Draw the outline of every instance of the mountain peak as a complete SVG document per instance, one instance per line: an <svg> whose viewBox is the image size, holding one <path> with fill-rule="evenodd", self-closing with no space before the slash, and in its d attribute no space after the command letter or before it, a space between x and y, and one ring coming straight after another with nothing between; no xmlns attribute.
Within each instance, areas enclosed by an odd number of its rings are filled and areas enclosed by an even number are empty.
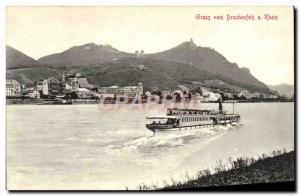
<svg viewBox="0 0 300 196"><path fill-rule="evenodd" d="M41 63L23 53L16 49L8 45L6 45L6 68L8 69L19 68L36 67L41 65Z"/></svg>
<svg viewBox="0 0 300 196"><path fill-rule="evenodd" d="M231 63L222 55L215 50L208 47L204 47L198 46L194 43L193 39L188 40L175 47L168 50L157 53L150 55L151 58L159 59L172 62L177 62L192 65L200 69L211 73L215 75L221 79L226 81L230 81L234 84L238 84L251 90L256 91L265 91L268 89L266 85L260 81L255 78L250 72L249 68L239 68L237 64Z"/></svg>
<svg viewBox="0 0 300 196"><path fill-rule="evenodd" d="M64 51L63 52L50 55L46 56L40 58L39 61L49 65L60 66L60 65L71 66L80 66L84 65L85 66L87 65L98 64L102 62L109 62L114 60L112 59L126 58L131 56L132 55L118 50L110 45L106 44L85 43L87 44L84 44L79 46L75 46Z"/></svg>
<svg viewBox="0 0 300 196"><path fill-rule="evenodd" d="M193 41L193 39L190 39L190 41L186 41L174 48L179 48L189 50L197 48L197 46Z"/></svg>

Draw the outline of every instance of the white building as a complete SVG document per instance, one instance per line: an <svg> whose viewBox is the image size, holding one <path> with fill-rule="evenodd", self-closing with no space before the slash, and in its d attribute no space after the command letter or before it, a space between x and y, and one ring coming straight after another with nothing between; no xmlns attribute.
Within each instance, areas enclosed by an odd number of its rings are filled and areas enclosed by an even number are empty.
<svg viewBox="0 0 300 196"><path fill-rule="evenodd" d="M7 80L6 81L6 96L17 96L21 95L21 87L20 83L15 80L11 79Z"/></svg>
<svg viewBox="0 0 300 196"><path fill-rule="evenodd" d="M72 77L69 77L67 81L65 82L70 86L71 86L73 91L77 90L79 88L85 88L90 89L94 88L94 85L90 84L89 83L87 79L88 78L82 77L80 73L76 73L76 75Z"/></svg>
<svg viewBox="0 0 300 196"><path fill-rule="evenodd" d="M38 91L42 91L43 95L49 95L49 89L48 82L45 78L44 80L41 80L37 82L36 86L36 90Z"/></svg>
<svg viewBox="0 0 300 196"><path fill-rule="evenodd" d="M35 98L39 99L40 97L40 92L37 90L33 90L33 91L28 93L28 96L31 98Z"/></svg>
<svg viewBox="0 0 300 196"><path fill-rule="evenodd" d="M261 96L261 94L256 92L255 92L251 94L251 98L260 98Z"/></svg>
<svg viewBox="0 0 300 196"><path fill-rule="evenodd" d="M232 99L233 97L232 93L230 93L226 92L225 94L224 92L224 97L228 99Z"/></svg>
<svg viewBox="0 0 300 196"><path fill-rule="evenodd" d="M221 98L221 94L217 93L215 93L204 87L201 87L202 93L205 101L217 101Z"/></svg>
<svg viewBox="0 0 300 196"><path fill-rule="evenodd" d="M85 88L77 88L75 92L77 93L75 94L79 97L77 98L89 98L93 97L93 95L91 91Z"/></svg>
<svg viewBox="0 0 300 196"><path fill-rule="evenodd" d="M143 95L143 85L140 81L137 86L126 86L122 87L116 86L105 87L101 87L98 89L98 93L101 94L108 94L121 95L131 97L135 97L137 95Z"/></svg>
<svg viewBox="0 0 300 196"><path fill-rule="evenodd" d="M243 97L247 99L251 99L251 94L246 90L241 91L238 95L238 97Z"/></svg>
<svg viewBox="0 0 300 196"><path fill-rule="evenodd" d="M79 82L77 78L72 78L71 81L72 90L74 90L74 91L78 89L79 87Z"/></svg>

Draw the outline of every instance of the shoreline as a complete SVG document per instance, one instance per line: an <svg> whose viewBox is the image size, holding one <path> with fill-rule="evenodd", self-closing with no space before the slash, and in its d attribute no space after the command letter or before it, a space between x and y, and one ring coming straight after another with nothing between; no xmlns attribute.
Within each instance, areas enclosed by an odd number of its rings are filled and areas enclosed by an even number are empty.
<svg viewBox="0 0 300 196"><path fill-rule="evenodd" d="M119 102L117 103L114 101L104 102L99 99L63 99L67 102L63 103L59 102L59 99L43 99L25 98L20 97L16 98L6 98L6 105L63 105L72 104L76 105L81 104L102 104L104 105L109 104L113 105L118 104L123 104L127 105L134 104L147 104L148 102L147 101L143 101L139 103L128 102L128 103ZM287 102L290 103L294 103L294 100L288 100L290 99L284 100L274 100L262 99L260 100L224 100L223 103L229 103L227 104L238 103L283 103ZM164 102L149 102L149 103L166 104L172 103L175 104L182 103L177 101L175 102L171 100L168 100ZM199 103L219 103L216 101L202 101ZM189 101L185 101L184 104L189 104L195 102Z"/></svg>
<svg viewBox="0 0 300 196"><path fill-rule="evenodd" d="M182 182L178 181L172 181L172 184L166 184L162 187L158 187L154 185L150 186L145 185L139 186L140 190L168 191L177 190L205 190L207 187L214 191L214 187L218 188L219 187L224 187L225 190L230 189L231 186L237 186L236 188L247 185L266 184L266 186L271 183L291 182L291 183L295 182L295 150L289 152L281 151L273 151L271 155L262 154L258 159L250 158L238 158L235 160L229 160L230 164L230 168L228 170L225 165L220 162L220 163L216 165L214 173L208 169L204 170L198 171L197 177L188 179Z"/></svg>

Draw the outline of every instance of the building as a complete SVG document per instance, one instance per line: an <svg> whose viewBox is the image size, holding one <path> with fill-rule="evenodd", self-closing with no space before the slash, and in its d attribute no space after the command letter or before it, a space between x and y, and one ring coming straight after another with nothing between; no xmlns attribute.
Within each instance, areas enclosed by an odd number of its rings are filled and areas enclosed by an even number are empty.
<svg viewBox="0 0 300 196"><path fill-rule="evenodd" d="M143 93L143 89L142 89L143 87L140 88L139 86L126 86L124 87L123 88L123 95L130 97L135 97L136 95L141 96Z"/></svg>
<svg viewBox="0 0 300 196"><path fill-rule="evenodd" d="M40 92L42 92L43 95L49 95L49 91L48 80L44 79L44 80L37 81L36 86L36 90Z"/></svg>
<svg viewBox="0 0 300 196"><path fill-rule="evenodd" d="M123 89L121 88L123 87L115 86L111 86L109 87L101 87L98 89L98 93L101 94L110 94L119 95L123 95L124 93Z"/></svg>
<svg viewBox="0 0 300 196"><path fill-rule="evenodd" d="M263 94L262 93L261 98L266 99L276 99L279 97L277 95L271 94Z"/></svg>
<svg viewBox="0 0 300 196"><path fill-rule="evenodd" d="M143 96L143 85L140 81L137 86L126 86L122 87L116 86L105 87L101 87L98 89L98 93L101 94L111 94L124 96L131 97L135 97L137 95L141 96L142 94Z"/></svg>
<svg viewBox="0 0 300 196"><path fill-rule="evenodd" d="M226 92L224 94L223 92L223 97L226 99L233 99L234 97L232 93Z"/></svg>
<svg viewBox="0 0 300 196"><path fill-rule="evenodd" d="M48 93L52 95L56 95L61 93L61 88L60 86L61 82L59 81L60 80L54 77L51 77L47 79L48 85Z"/></svg>
<svg viewBox="0 0 300 196"><path fill-rule="evenodd" d="M204 99L204 100L209 102L213 101L217 101L222 97L220 93L216 93L207 88L203 87L201 87L201 90L202 96Z"/></svg>
<svg viewBox="0 0 300 196"><path fill-rule="evenodd" d="M58 79L54 77L50 77L50 78L40 80L36 82L36 90L38 90L43 95L57 95L62 94L64 90L64 86L62 82Z"/></svg>
<svg viewBox="0 0 300 196"><path fill-rule="evenodd" d="M134 56L135 58L139 58L145 55L144 50L139 51L137 50L136 49Z"/></svg>
<svg viewBox="0 0 300 196"><path fill-rule="evenodd" d="M44 95L55 95L60 94L62 89L61 88L61 83L58 79L54 77L50 77L50 78L38 81L36 84L36 90L40 91Z"/></svg>
<svg viewBox="0 0 300 196"><path fill-rule="evenodd" d="M94 87L94 85L90 84L89 83L87 79L80 74L82 73L77 73L75 74L70 74L67 76L63 75L63 78L65 78L65 88L68 89L69 89L70 86L73 91L74 91L78 89L78 88L82 88L93 89Z"/></svg>
<svg viewBox="0 0 300 196"><path fill-rule="evenodd" d="M77 97L82 99L89 98L93 98L94 96L91 90L89 90L85 88L77 88L75 92L76 92Z"/></svg>
<svg viewBox="0 0 300 196"><path fill-rule="evenodd" d="M246 90L242 90L244 91L239 92L237 96L240 98L252 99L250 98L252 97L251 94Z"/></svg>
<svg viewBox="0 0 300 196"><path fill-rule="evenodd" d="M40 92L37 90L34 90L30 91L27 93L28 97L32 98L36 98L39 99L40 97Z"/></svg>
<svg viewBox="0 0 300 196"><path fill-rule="evenodd" d="M261 94L257 92L255 92L251 94L251 98L261 98Z"/></svg>
<svg viewBox="0 0 300 196"><path fill-rule="evenodd" d="M69 78L71 85L72 90L75 91L79 88L79 82L77 78Z"/></svg>
<svg viewBox="0 0 300 196"><path fill-rule="evenodd" d="M21 94L21 84L15 80L11 79L7 79L6 82L6 96L20 96Z"/></svg>

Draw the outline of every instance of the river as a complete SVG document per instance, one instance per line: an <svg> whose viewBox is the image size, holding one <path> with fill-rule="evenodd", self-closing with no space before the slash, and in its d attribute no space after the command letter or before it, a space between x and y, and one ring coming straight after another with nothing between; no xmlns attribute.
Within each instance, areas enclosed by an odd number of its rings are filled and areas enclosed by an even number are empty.
<svg viewBox="0 0 300 196"><path fill-rule="evenodd" d="M100 105L6 105L7 123L7 185L9 189L35 190L44 189L50 190L79 189L87 190L92 189L100 190L119 189L136 189L143 183L148 185L155 184L162 186L164 181L168 182L172 179L183 180L188 176L193 177L199 170L208 168L213 170L218 160L227 161L229 157L236 158L242 156L256 157L264 153L268 154L275 150L294 150L294 103L235 103L235 109L241 116L242 125L233 127L229 126L223 127L206 128L199 130L191 130L179 132L162 132L154 134L145 128L145 116L166 114L166 109L158 105L142 109L139 105L133 108L129 105L123 105L119 107L107 109ZM202 104L203 108L217 108L217 104ZM226 110L232 111L232 104L223 104Z"/></svg>

